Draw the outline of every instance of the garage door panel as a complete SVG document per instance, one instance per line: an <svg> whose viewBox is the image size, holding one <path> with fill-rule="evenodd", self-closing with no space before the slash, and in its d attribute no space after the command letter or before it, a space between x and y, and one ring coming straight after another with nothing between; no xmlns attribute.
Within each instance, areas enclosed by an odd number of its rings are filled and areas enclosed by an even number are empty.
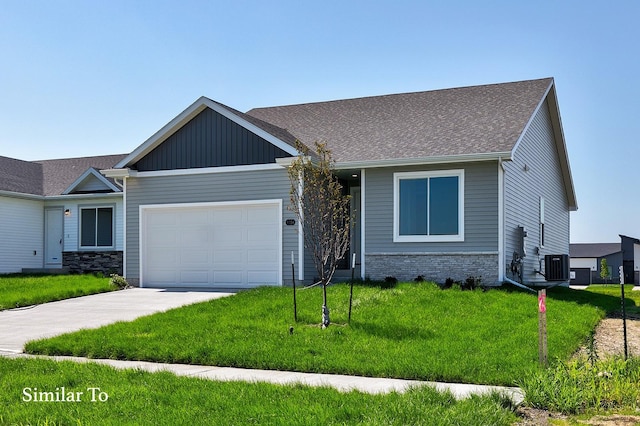
<svg viewBox="0 0 640 426"><path fill-rule="evenodd" d="M150 247L149 250L149 256L155 260L157 264L163 266L161 269L174 268L178 266L178 253L176 253L175 249L171 247L167 248L159 247Z"/></svg>
<svg viewBox="0 0 640 426"><path fill-rule="evenodd" d="M269 245L274 238L277 238L277 230L267 228L259 227L251 227L247 229L247 240L251 245L256 243Z"/></svg>
<svg viewBox="0 0 640 426"><path fill-rule="evenodd" d="M155 269L155 268L147 272L145 278L148 282L160 285L164 285L169 286L179 281L178 278L178 272L174 269Z"/></svg>
<svg viewBox="0 0 640 426"><path fill-rule="evenodd" d="M242 228L231 228L227 227L215 226L213 234L213 239L217 246L223 244L231 245L235 245L242 244L245 240L244 233Z"/></svg>
<svg viewBox="0 0 640 426"><path fill-rule="evenodd" d="M210 221L211 212L206 209L191 209L189 210L183 210L179 213L179 217L180 223L184 223L192 225L208 225Z"/></svg>
<svg viewBox="0 0 640 426"><path fill-rule="evenodd" d="M180 242L184 248L184 246L205 246L209 244L209 231L208 227L204 226L189 226L181 229L180 236Z"/></svg>
<svg viewBox="0 0 640 426"><path fill-rule="evenodd" d="M249 287L266 284L280 285L281 281L281 238L280 234L281 205L277 203L246 204L241 203L236 205L182 206L143 208L143 233L141 241L142 267L142 285L163 286Z"/></svg>
<svg viewBox="0 0 640 426"><path fill-rule="evenodd" d="M205 248L206 249L183 249L180 254L181 256L181 266L195 266L208 267L211 263L211 259L209 254L209 250Z"/></svg>
<svg viewBox="0 0 640 426"><path fill-rule="evenodd" d="M178 232L173 229L168 229L165 227L154 227L149 229L153 232L151 232L147 239L147 241L150 245L155 246L159 245L166 246L175 246L178 242Z"/></svg>
<svg viewBox="0 0 640 426"><path fill-rule="evenodd" d="M214 265L218 266L230 263L245 263L245 251L236 249L222 249L220 250L214 250L213 259Z"/></svg>
<svg viewBox="0 0 640 426"><path fill-rule="evenodd" d="M180 274L180 281L184 283L188 283L196 285L209 284L209 273L208 268L204 270L194 270L182 271Z"/></svg>
<svg viewBox="0 0 640 426"><path fill-rule="evenodd" d="M267 206L262 206L260 207L252 207L247 209L247 222L257 224L268 224L273 223L278 221L278 212L271 208Z"/></svg>
<svg viewBox="0 0 640 426"><path fill-rule="evenodd" d="M214 282L219 283L226 283L234 285L240 285L244 284L244 278L243 280L244 271L240 270L234 271L215 271L213 274Z"/></svg>
<svg viewBox="0 0 640 426"><path fill-rule="evenodd" d="M247 252L247 263L252 264L258 262L262 262L272 264L278 260L278 253L272 250L268 249L248 249Z"/></svg>
<svg viewBox="0 0 640 426"><path fill-rule="evenodd" d="M263 285L276 284L278 281L278 274L274 272L266 271L262 271L247 271L247 284L255 286L258 285Z"/></svg>
<svg viewBox="0 0 640 426"><path fill-rule="evenodd" d="M162 212L156 212L152 215L147 218L149 225L154 227L157 226L174 226L178 224L178 217L176 212L170 211L166 211Z"/></svg>
<svg viewBox="0 0 640 426"><path fill-rule="evenodd" d="M222 207L215 210L213 214L214 220L217 223L222 223L239 226L244 222L244 217L242 209L234 207Z"/></svg>

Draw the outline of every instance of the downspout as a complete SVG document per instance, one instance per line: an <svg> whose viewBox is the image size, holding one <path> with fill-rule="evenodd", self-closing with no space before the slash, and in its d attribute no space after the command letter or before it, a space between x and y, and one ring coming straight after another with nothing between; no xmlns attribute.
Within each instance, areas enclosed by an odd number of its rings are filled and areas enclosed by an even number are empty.
<svg viewBox="0 0 640 426"><path fill-rule="evenodd" d="M505 172L502 157L499 157L498 162L498 281L502 280L505 276L505 241L504 234L505 230L504 211L504 174Z"/></svg>
<svg viewBox="0 0 640 426"><path fill-rule="evenodd" d="M534 290L529 287L525 286L525 285L518 282L510 279L504 276L503 281L523 289L534 293L537 294L537 291Z"/></svg>

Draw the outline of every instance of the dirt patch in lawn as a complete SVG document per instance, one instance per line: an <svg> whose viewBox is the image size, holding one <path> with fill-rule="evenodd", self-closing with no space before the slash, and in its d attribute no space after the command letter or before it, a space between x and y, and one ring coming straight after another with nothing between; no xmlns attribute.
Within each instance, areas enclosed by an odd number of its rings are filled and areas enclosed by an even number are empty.
<svg viewBox="0 0 640 426"><path fill-rule="evenodd" d="M595 347L597 355L602 358L606 358L615 355L624 356L624 342L623 321L620 311L610 315L599 323L595 331ZM629 356L640 356L640 315L627 315L626 325L627 331L627 348ZM577 353L578 356L586 353L586 347L582 347Z"/></svg>
<svg viewBox="0 0 640 426"><path fill-rule="evenodd" d="M624 356L623 320L620 312L616 312L601 321L596 328L594 337L596 352L599 358L605 358L616 355ZM519 407L517 412L521 419L517 424L521 426L530 426L554 424L564 424L568 417L559 413L555 413L544 410L526 407ZM598 415L586 420L572 420L578 424L609 426L631 426L640 424L640 416L620 415L602 416ZM627 347L629 356L640 357L640 315L627 315L626 325L627 329ZM587 349L585 345L576 353L575 357L587 354Z"/></svg>

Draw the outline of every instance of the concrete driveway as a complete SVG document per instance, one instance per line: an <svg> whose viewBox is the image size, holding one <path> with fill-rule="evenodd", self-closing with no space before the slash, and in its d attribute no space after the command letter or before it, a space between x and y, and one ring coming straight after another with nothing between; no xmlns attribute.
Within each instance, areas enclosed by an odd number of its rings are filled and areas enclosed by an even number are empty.
<svg viewBox="0 0 640 426"><path fill-rule="evenodd" d="M0 353L21 353L27 341L52 336L87 328L96 328L119 321L129 321L145 315L216 298L228 296L234 293L196 290L168 289L133 288L125 290L86 296L11 310L0 311Z"/></svg>

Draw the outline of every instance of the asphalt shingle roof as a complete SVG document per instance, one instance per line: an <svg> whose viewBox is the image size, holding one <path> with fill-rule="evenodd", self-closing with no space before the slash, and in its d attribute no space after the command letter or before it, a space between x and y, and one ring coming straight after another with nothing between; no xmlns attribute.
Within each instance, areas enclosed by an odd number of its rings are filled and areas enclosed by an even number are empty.
<svg viewBox="0 0 640 426"><path fill-rule="evenodd" d="M575 258L597 258L606 256L621 251L621 243L575 243L570 245L570 257Z"/></svg>
<svg viewBox="0 0 640 426"><path fill-rule="evenodd" d="M312 146L314 141L326 141L336 162L369 161L510 152L553 81L551 78L518 82L379 96L294 105L250 109L246 114L283 129L308 146Z"/></svg>
<svg viewBox="0 0 640 426"><path fill-rule="evenodd" d="M43 181L42 165L36 163L0 156L0 190L27 194L42 195Z"/></svg>
<svg viewBox="0 0 640 426"><path fill-rule="evenodd" d="M36 195L52 196L61 194L79 177L89 168L104 169L112 167L126 155L108 155L102 156L48 160L29 162L0 156L0 190Z"/></svg>
<svg viewBox="0 0 640 426"><path fill-rule="evenodd" d="M43 195L47 196L58 195L62 194L74 181L88 169L92 167L98 170L111 168L127 155L122 154L120 155L112 155L49 160L38 161L36 162L42 165L44 178L43 187Z"/></svg>

